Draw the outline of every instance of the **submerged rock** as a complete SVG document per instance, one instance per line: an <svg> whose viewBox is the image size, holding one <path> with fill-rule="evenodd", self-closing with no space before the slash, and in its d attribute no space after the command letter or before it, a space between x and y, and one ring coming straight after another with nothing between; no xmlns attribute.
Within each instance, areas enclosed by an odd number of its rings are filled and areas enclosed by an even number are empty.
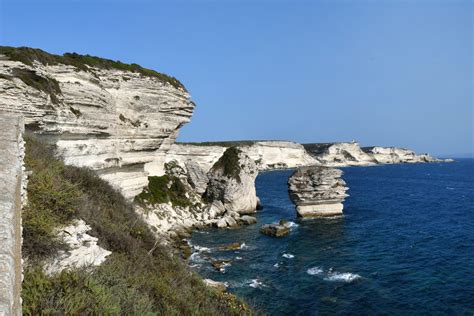
<svg viewBox="0 0 474 316"><path fill-rule="evenodd" d="M218 249L220 251L226 251L237 250L241 249L242 244L238 242L234 242L236 243L233 243L226 245L219 246Z"/></svg>
<svg viewBox="0 0 474 316"><path fill-rule="evenodd" d="M281 237L289 235L291 224L288 222L284 220L280 220L280 222L279 223L263 225L260 231L263 234L274 237Z"/></svg>
<svg viewBox="0 0 474 316"><path fill-rule="evenodd" d="M342 202L348 195L346 194L347 188L345 182L341 179L342 171L338 169L314 166L312 167L302 167L296 170L290 178L288 182L291 200L296 204L298 215L302 217L308 217L331 216L342 214L343 206Z"/></svg>
<svg viewBox="0 0 474 316"><path fill-rule="evenodd" d="M214 268L219 271L223 271L226 266L230 265L231 262L233 262L229 259L223 259L221 260L213 260L211 263Z"/></svg>

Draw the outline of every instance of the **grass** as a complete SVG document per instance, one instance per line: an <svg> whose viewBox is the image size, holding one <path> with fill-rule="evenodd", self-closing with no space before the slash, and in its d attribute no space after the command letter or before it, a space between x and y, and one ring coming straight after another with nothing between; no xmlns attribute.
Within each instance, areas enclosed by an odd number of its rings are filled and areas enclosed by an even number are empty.
<svg viewBox="0 0 474 316"><path fill-rule="evenodd" d="M241 167L239 163L239 155L242 151L236 147L229 147L214 165L212 166L211 171L215 172L216 171L221 171L224 176L235 179L239 182L241 181L240 176Z"/></svg>
<svg viewBox="0 0 474 316"><path fill-rule="evenodd" d="M22 293L24 315L157 315L247 315L253 313L249 307L231 294L218 292L204 285L201 278L193 272L168 249L158 244L148 227L134 211L132 206L119 193L89 170L65 165L54 156L54 149L31 136L26 138L26 155L25 162L28 169L33 171L28 184L28 205L23 214L24 235L23 252L26 261ZM45 275L41 269L42 262L56 253L61 242L55 235L55 230L70 222L74 218L83 218L92 228L91 235L98 237L100 246L113 252L101 266L67 271L51 276Z"/></svg>
<svg viewBox="0 0 474 316"><path fill-rule="evenodd" d="M0 54L6 55L9 59L21 62L32 67L34 61L37 61L44 65L50 65L63 64L73 66L80 70L89 71L89 67L93 67L105 69L115 69L139 73L145 76L156 78L163 82L166 82L170 84L174 87L186 91L184 85L175 78L171 76L157 72L153 70L144 68L137 64L128 64L103 58L87 55L82 55L75 53L66 53L62 55L56 55L48 53L40 49L25 47L20 47L0 46Z"/></svg>
<svg viewBox="0 0 474 316"><path fill-rule="evenodd" d="M25 162L27 168L34 171L29 178L28 189L28 204L22 213L23 223L23 256L28 258L31 261L37 262L56 253L59 249L64 249L64 244L56 236L55 228L67 225L77 213L83 198L83 194L77 186L67 179L63 177L58 177L65 169L64 164L54 158L51 147L45 146L38 144L37 140L30 137L26 139L27 143ZM50 156L52 159L45 159Z"/></svg>

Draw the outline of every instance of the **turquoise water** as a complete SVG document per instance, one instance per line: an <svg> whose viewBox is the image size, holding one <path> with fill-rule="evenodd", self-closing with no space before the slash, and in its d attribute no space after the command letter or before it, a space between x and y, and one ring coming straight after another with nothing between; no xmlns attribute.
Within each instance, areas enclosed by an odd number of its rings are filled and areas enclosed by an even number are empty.
<svg viewBox="0 0 474 316"><path fill-rule="evenodd" d="M466 159L448 164L426 164L344 168L344 178L350 188L343 217L319 220L302 220L297 218L294 206L288 198L287 180L293 171L278 171L263 173L257 178L257 192L265 208L257 214L258 224L233 230L212 229L194 233L191 240L195 251L189 263L203 276L228 283L230 291L243 297L263 312L273 315L308 315L343 314L366 315L376 314L393 315L474 315L474 160ZM278 221L281 217L295 222L290 236L278 239L260 235L260 225ZM231 264L222 271L217 271L208 263L213 259L232 259ZM217 250L217 246L233 242L245 243L241 250L226 252Z"/></svg>

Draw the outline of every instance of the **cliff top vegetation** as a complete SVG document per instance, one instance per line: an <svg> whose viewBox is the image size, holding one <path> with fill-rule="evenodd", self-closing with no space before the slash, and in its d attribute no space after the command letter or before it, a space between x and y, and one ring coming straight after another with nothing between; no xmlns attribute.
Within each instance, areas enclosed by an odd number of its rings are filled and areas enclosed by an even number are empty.
<svg viewBox="0 0 474 316"><path fill-rule="evenodd" d="M33 62L37 61L44 65L52 65L61 64L70 65L84 71L90 71L89 67L92 67L106 69L114 69L139 73L145 76L153 77L170 84L174 87L186 91L185 87L180 81L173 77L153 70L142 67L136 63L128 64L121 62L89 55L82 55L75 53L66 53L62 55L57 55L48 53L40 49L25 47L20 47L0 46L0 54L6 55L11 60L18 61L30 66L33 66Z"/></svg>

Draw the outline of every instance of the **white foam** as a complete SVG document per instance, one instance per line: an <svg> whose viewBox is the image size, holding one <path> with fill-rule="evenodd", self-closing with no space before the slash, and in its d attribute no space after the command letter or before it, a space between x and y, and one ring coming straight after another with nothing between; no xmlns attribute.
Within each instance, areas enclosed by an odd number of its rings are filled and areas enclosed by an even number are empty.
<svg viewBox="0 0 474 316"><path fill-rule="evenodd" d="M220 267L218 271L222 273L225 273L227 267L232 265L229 263L223 263L222 267L221 268Z"/></svg>
<svg viewBox="0 0 474 316"><path fill-rule="evenodd" d="M238 256L234 258L236 259L234 260L242 260L242 257Z"/></svg>
<svg viewBox="0 0 474 316"><path fill-rule="evenodd" d="M188 266L191 268L200 268L203 266L200 264L192 264Z"/></svg>
<svg viewBox="0 0 474 316"><path fill-rule="evenodd" d="M317 275L323 273L323 270L319 267L312 267L307 270L307 274L312 275Z"/></svg>
<svg viewBox="0 0 474 316"><path fill-rule="evenodd" d="M199 252L194 252L194 254L193 252L189 258L189 261L195 263L203 263L207 261L201 257Z"/></svg>
<svg viewBox="0 0 474 316"><path fill-rule="evenodd" d="M191 246L196 250L200 252L210 252L211 250L210 248L202 246L195 245Z"/></svg>
<svg viewBox="0 0 474 316"><path fill-rule="evenodd" d="M346 272L345 273L333 272L329 272L327 276L323 279L327 281L344 282L349 283L353 282L353 281L361 278L361 276L360 275Z"/></svg>
<svg viewBox="0 0 474 316"><path fill-rule="evenodd" d="M293 254L285 253L281 256L288 259L291 259L295 257Z"/></svg>
<svg viewBox="0 0 474 316"><path fill-rule="evenodd" d="M277 268L281 265L279 263L275 263L273 266Z"/></svg>
<svg viewBox="0 0 474 316"><path fill-rule="evenodd" d="M242 243L240 247L240 249L249 249L249 245L248 247L245 243Z"/></svg>
<svg viewBox="0 0 474 316"><path fill-rule="evenodd" d="M286 225L291 228L295 228L299 226L299 225L294 222L290 221L285 224Z"/></svg>
<svg viewBox="0 0 474 316"><path fill-rule="evenodd" d="M250 282L249 286L253 288L258 288L266 286L263 283L257 279L252 279Z"/></svg>

